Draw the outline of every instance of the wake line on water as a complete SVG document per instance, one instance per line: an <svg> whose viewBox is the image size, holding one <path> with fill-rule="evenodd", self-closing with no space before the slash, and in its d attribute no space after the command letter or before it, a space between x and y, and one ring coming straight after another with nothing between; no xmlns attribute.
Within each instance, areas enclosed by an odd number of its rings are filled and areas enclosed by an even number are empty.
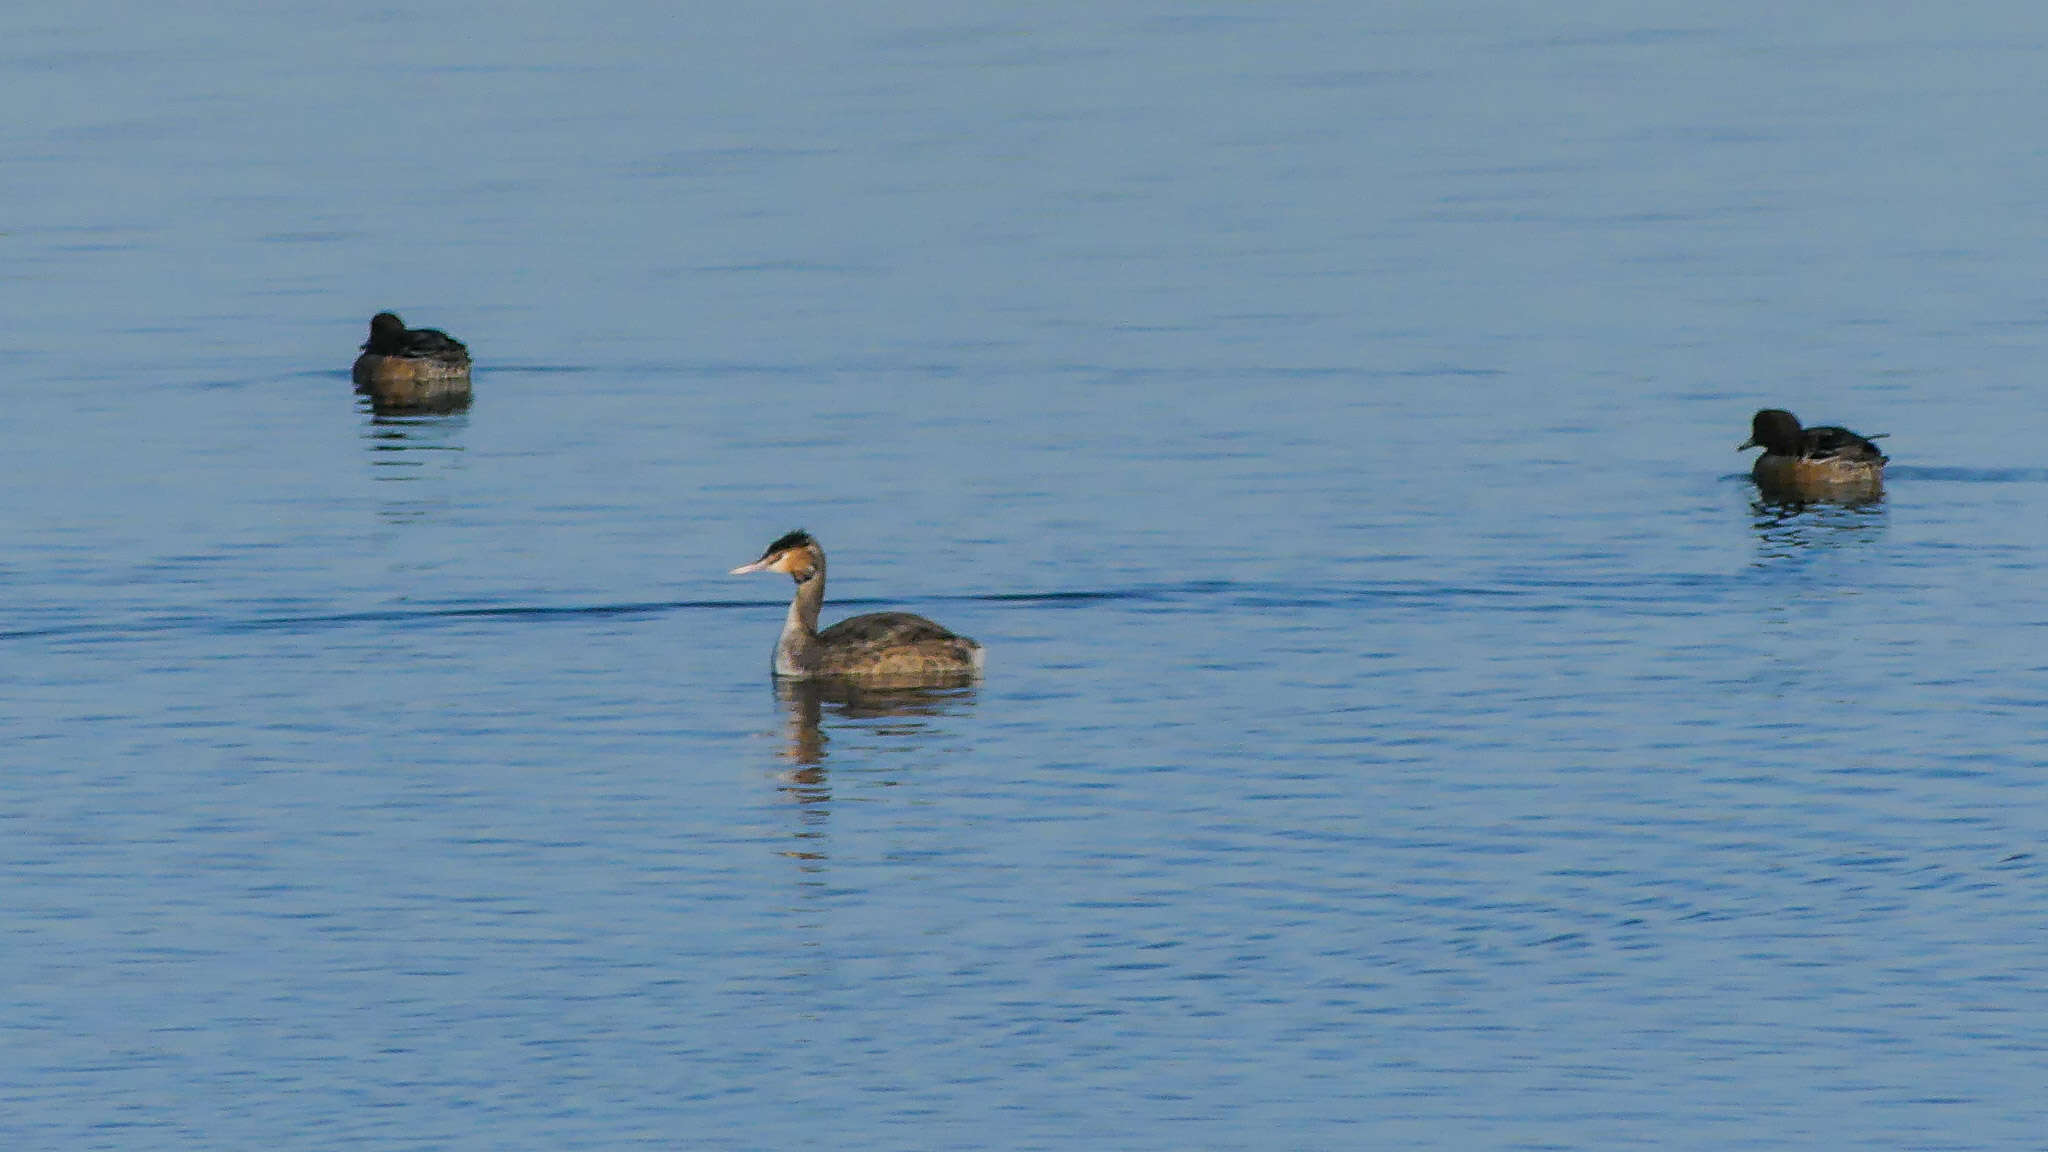
<svg viewBox="0 0 2048 1152"><path fill-rule="evenodd" d="M1934 482L1976 483L1998 484L2003 483L2048 483L2048 469L2034 468L1966 468L1902 465L1894 463L1886 468L1887 482L1916 479Z"/></svg>
<svg viewBox="0 0 2048 1152"><path fill-rule="evenodd" d="M1623 599L1657 598L1651 588L1669 581L1618 578L1615 582L1535 579L1515 576L1495 585L1391 583L1347 585L1289 585L1253 582L1201 581L1112 589L937 594L887 599L860 597L832 599L832 608L860 611L950 603L1057 609L1124 604L1151 604L1174 610L1213 611L1217 602L1248 611L1332 609L1369 602L1393 605L1481 603L1546 608L1537 602L1569 589L1571 600L1601 600L1601 593L1620 592ZM57 639L117 641L195 632L226 634L316 631L362 625L441 625L483 621L531 622L650 618L681 612L730 611L776 614L787 606L786 598L767 599L708 599L560 605L462 604L251 616L236 618L197 614L171 614L112 622L80 621L0 630L0 642ZM1549 604L1547 610L1567 610L1571 604ZM1680 578L1681 586L1699 582Z"/></svg>
<svg viewBox="0 0 2048 1152"><path fill-rule="evenodd" d="M2048 468L1966 468L1900 464L1895 461L1887 465L1884 477L1888 491L1896 491L1900 482L1967 483L1973 484L2048 483ZM1731 472L1721 476L1719 480L1729 483L1748 482L1753 479L1750 472Z"/></svg>
<svg viewBox="0 0 2048 1152"><path fill-rule="evenodd" d="M307 631L360 624L461 622L475 620L521 620L530 621L649 617L688 611L778 611L786 607L787 599L718 599L575 605L463 605L266 616L237 619L185 614L109 623L83 622L0 630L0 641L57 638L102 637L112 639L194 631L233 633L277 631ZM1161 600L1173 593L1157 589L961 594L920 597L920 601L982 602L1019 605L1068 605L1126 600ZM874 608L902 602L869 598L842 598L831 601L837 607Z"/></svg>

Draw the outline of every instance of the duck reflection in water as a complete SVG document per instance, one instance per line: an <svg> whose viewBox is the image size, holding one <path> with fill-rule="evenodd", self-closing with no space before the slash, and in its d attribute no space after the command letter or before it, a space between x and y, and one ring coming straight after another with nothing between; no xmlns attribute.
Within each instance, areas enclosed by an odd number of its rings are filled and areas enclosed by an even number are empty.
<svg viewBox="0 0 2048 1152"><path fill-rule="evenodd" d="M444 487L432 481L446 468L460 465L468 417L460 414L435 418L376 414L363 426L362 435L374 481L395 487L379 487L381 517L390 522L411 522L446 503Z"/></svg>
<svg viewBox="0 0 2048 1152"><path fill-rule="evenodd" d="M374 414L364 428L362 437L373 454L372 462L382 467L417 468L424 466L428 454L443 452L462 452L461 437L468 424L467 414L454 414L435 418L384 414ZM399 479L405 478L394 475L380 478Z"/></svg>
<svg viewBox="0 0 2048 1152"><path fill-rule="evenodd" d="M1751 502L1752 525L1759 542L1758 566L1769 565L1870 544L1882 536L1887 523L1881 500L1852 503L1812 503L1759 499Z"/></svg>

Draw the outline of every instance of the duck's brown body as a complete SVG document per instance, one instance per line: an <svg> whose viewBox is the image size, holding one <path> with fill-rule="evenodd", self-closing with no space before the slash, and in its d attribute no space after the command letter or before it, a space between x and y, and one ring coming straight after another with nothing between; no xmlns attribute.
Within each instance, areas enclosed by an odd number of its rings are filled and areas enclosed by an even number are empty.
<svg viewBox="0 0 2048 1152"><path fill-rule="evenodd" d="M1803 499L1840 501L1872 498L1882 493L1884 461L1864 462L1775 455L1766 453L1755 462L1752 475L1759 488L1769 494L1781 494Z"/></svg>
<svg viewBox="0 0 2048 1152"><path fill-rule="evenodd" d="M921 616L897 611L857 615L821 631L816 627L824 599L825 553L806 533L794 532L774 542L757 562L732 570L734 575L773 570L792 576L797 588L775 650L773 670L777 677L806 680L856 680L873 687L951 686L970 682L982 669L983 651L980 645Z"/></svg>
<svg viewBox="0 0 2048 1152"><path fill-rule="evenodd" d="M369 395L378 411L431 411L457 409L468 404L471 398L470 358L465 345L435 329L407 329L396 315L382 312L372 320L371 335L351 371L357 392Z"/></svg>

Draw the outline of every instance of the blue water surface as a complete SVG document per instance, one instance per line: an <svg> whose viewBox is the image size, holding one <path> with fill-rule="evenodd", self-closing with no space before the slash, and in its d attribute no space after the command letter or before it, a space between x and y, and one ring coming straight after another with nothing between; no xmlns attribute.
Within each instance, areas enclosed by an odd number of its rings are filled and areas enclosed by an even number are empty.
<svg viewBox="0 0 2048 1152"><path fill-rule="evenodd" d="M1189 3L356 4L23 4L0 13L0 255L8 542L1 553L0 1140L10 1149L2038 1148L2048 1125L2048 823L2041 732L2048 701L2048 413L2037 378L2048 344L2048 140L2038 120L2048 21L2036 7ZM988 677L966 691L846 697L776 689L767 667L788 584L724 574L799 525L831 550L831 615L891 606L928 613L988 646ZM1761 502L1735 449L1763 405L1891 437L1886 498L1856 507ZM378 417L350 394L348 363L380 308L467 340L476 357L474 408L452 417Z"/></svg>

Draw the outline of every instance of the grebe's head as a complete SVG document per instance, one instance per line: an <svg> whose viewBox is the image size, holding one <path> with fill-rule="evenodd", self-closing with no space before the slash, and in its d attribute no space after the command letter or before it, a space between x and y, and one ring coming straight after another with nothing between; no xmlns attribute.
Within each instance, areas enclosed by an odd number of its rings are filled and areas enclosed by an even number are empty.
<svg viewBox="0 0 2048 1152"><path fill-rule="evenodd" d="M1762 446L1768 454L1797 455L1801 452L1802 428L1796 417L1788 411L1777 409L1767 409L1756 412L1752 422L1752 434L1749 440L1738 446L1738 450Z"/></svg>
<svg viewBox="0 0 2048 1152"><path fill-rule="evenodd" d="M814 577L823 567L822 551L808 533L798 529L782 536L769 545L759 560L733 569L730 574L738 575L769 571L784 573L800 584Z"/></svg>

